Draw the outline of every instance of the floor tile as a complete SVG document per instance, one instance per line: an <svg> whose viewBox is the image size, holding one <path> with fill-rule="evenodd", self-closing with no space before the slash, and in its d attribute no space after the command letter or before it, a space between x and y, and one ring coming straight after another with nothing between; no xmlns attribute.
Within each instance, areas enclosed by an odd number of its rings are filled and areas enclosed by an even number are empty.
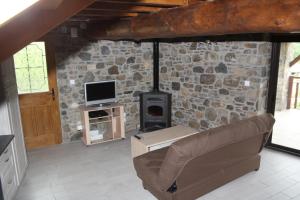
<svg viewBox="0 0 300 200"><path fill-rule="evenodd" d="M28 155L29 165L26 175L17 193L15 200L122 200L155 200L152 194L143 189L142 183L136 175L133 165L130 153L130 138L125 140L86 147L80 142L55 146L48 148L31 151ZM286 154L267 149L264 149L261 154L262 158L260 170L256 172L249 173L201 197L199 200L238 200L242 199L257 200L281 200L292 199L300 200L300 159Z"/></svg>

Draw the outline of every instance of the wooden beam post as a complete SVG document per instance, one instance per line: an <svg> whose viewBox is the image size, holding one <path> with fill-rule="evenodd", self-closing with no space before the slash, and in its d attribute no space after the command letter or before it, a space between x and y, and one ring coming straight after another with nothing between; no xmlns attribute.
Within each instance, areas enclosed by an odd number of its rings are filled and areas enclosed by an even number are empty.
<svg viewBox="0 0 300 200"><path fill-rule="evenodd" d="M1 49L0 54L0 62L11 56L18 51L30 43L38 39L57 26L72 16L78 13L78 12L92 4L96 0L64 0L60 3L56 9L52 10L45 10L45 3L53 0L45 0L39 2L27 9L4 24L0 28L0 45Z"/></svg>
<svg viewBox="0 0 300 200"><path fill-rule="evenodd" d="M58 8L58 6L64 1L62 0L51 0L53 1L42 0L44 1L43 4L42 8L46 10L52 10Z"/></svg>
<svg viewBox="0 0 300 200"><path fill-rule="evenodd" d="M167 38L197 36L224 35L229 34L258 33L287 33L300 31L300 0L216 0L214 1L200 2L187 6L169 9L165 9L158 12L147 15L135 17L126 22L122 22L105 27L98 25L91 27L89 34L91 37L99 39L136 39L134 40L157 38Z"/></svg>

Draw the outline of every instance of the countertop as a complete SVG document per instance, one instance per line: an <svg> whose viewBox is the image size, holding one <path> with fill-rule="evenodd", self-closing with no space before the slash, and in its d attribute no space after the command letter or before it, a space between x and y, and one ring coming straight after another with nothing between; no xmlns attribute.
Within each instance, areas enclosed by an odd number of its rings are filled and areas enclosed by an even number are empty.
<svg viewBox="0 0 300 200"><path fill-rule="evenodd" d="M0 135L0 157L2 154L13 139L14 137L14 135Z"/></svg>

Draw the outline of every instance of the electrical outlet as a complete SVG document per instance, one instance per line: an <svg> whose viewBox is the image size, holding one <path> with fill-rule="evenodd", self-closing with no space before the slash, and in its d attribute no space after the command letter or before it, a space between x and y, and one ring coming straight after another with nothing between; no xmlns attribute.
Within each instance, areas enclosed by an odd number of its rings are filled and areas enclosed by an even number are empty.
<svg viewBox="0 0 300 200"><path fill-rule="evenodd" d="M96 64L88 64L87 66L87 70L96 70Z"/></svg>
<svg viewBox="0 0 300 200"><path fill-rule="evenodd" d="M70 85L75 85L75 80L70 80Z"/></svg>
<svg viewBox="0 0 300 200"><path fill-rule="evenodd" d="M82 125L77 125L77 130L79 131L83 129Z"/></svg>
<svg viewBox="0 0 300 200"><path fill-rule="evenodd" d="M79 107L79 104L74 102L74 104L73 102L70 106L70 108L74 108L72 109L77 108Z"/></svg>
<svg viewBox="0 0 300 200"><path fill-rule="evenodd" d="M244 83L245 86L248 87L250 86L250 81L248 80L247 79Z"/></svg>

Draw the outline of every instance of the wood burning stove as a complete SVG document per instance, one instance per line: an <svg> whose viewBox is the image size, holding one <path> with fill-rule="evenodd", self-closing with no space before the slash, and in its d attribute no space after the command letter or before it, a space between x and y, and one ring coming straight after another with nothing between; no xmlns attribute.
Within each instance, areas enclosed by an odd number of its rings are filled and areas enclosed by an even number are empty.
<svg viewBox="0 0 300 200"><path fill-rule="evenodd" d="M159 91L159 43L154 41L153 46L153 91L140 94L140 127L141 131L146 132L166 128L171 126L171 94L164 92Z"/></svg>
<svg viewBox="0 0 300 200"><path fill-rule="evenodd" d="M171 94L163 92L149 92L145 93L140 94L140 120L141 124L140 125L141 131L145 132L170 127L171 125Z"/></svg>

